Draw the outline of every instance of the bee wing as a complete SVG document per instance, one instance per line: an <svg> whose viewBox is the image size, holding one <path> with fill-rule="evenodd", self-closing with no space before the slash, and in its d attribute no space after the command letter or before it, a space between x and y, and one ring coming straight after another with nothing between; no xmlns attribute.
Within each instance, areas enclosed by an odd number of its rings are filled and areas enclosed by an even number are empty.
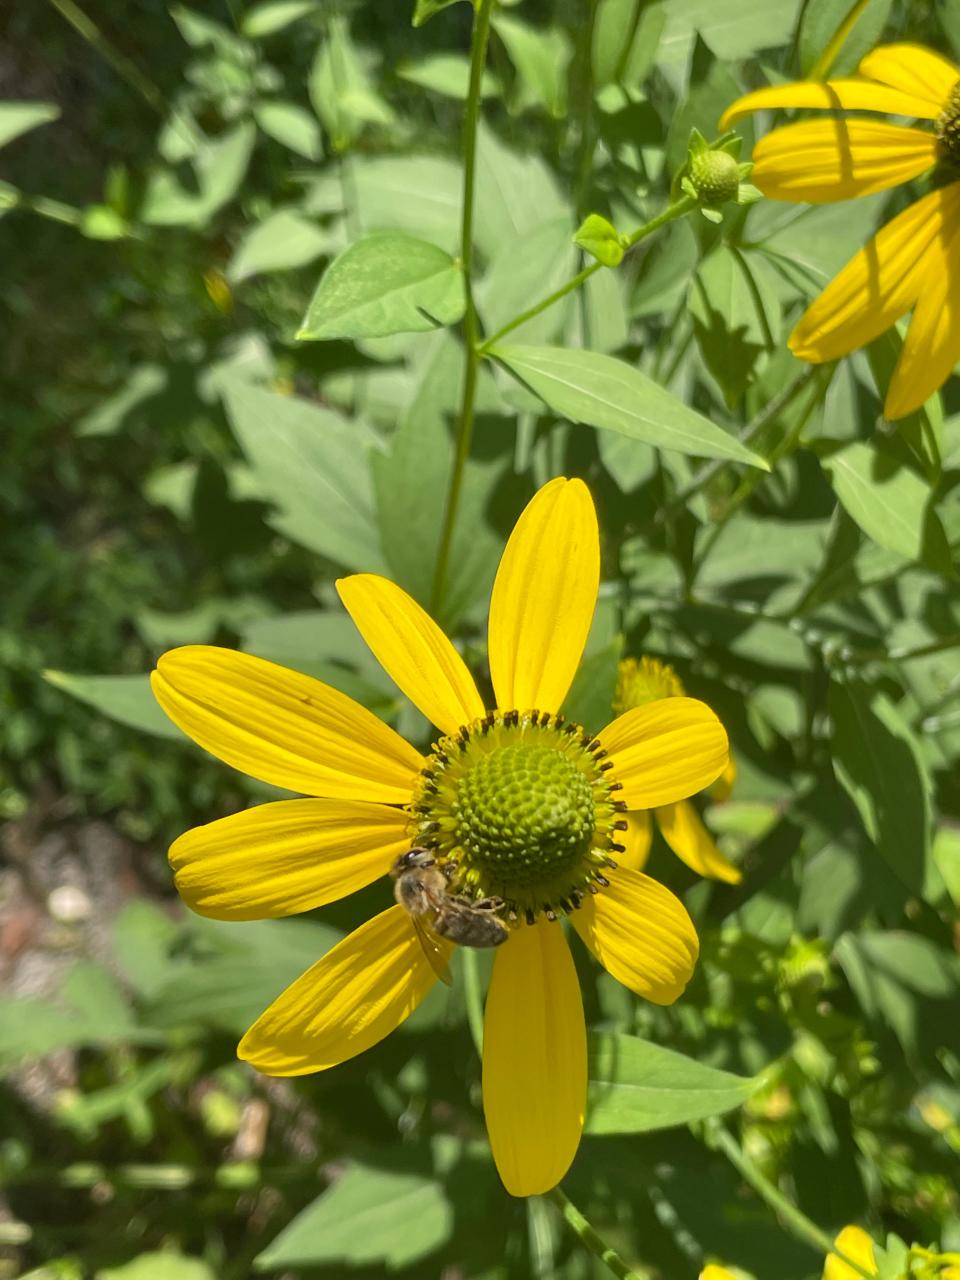
<svg viewBox="0 0 960 1280"><path fill-rule="evenodd" d="M435 933L420 915L411 915L410 918L424 954L437 977L448 986L453 986L453 982L449 972L446 950Z"/></svg>

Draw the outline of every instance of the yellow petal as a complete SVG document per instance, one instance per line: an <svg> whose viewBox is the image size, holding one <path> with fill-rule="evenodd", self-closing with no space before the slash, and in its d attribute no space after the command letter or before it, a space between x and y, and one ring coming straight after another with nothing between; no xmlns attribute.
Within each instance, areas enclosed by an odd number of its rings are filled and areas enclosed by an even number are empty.
<svg viewBox="0 0 960 1280"><path fill-rule="evenodd" d="M845 1226L837 1236L834 1242L836 1247L847 1257L872 1274L876 1274L877 1269L873 1242L866 1232L856 1226ZM823 1280L862 1280L854 1269L831 1252L826 1259L823 1274Z"/></svg>
<svg viewBox="0 0 960 1280"><path fill-rule="evenodd" d="M859 79L841 78L823 83L803 81L765 87L743 96L728 107L721 118L719 127L723 132L738 118L758 110L782 108L848 109L868 110L915 118L936 118L942 109L942 102L934 107L927 92L904 92Z"/></svg>
<svg viewBox="0 0 960 1280"><path fill-rule="evenodd" d="M929 193L889 222L844 268L804 313L789 339L789 347L797 357L816 362L836 359L876 339L915 304L923 282L924 254L944 231L946 214L957 200L946 195L955 188L944 188Z"/></svg>
<svg viewBox="0 0 960 1280"><path fill-rule="evenodd" d="M721 854L712 837L699 817L693 805L684 800L656 809L657 822L664 838L676 855L700 876L719 880L732 884L740 883L742 877L741 872Z"/></svg>
<svg viewBox="0 0 960 1280"><path fill-rule="evenodd" d="M729 753L727 735L715 714L704 703L690 698L672 697L631 709L612 722L598 736L614 766L610 776L622 785L615 798L625 801L628 809L647 809L689 797L708 786L726 766Z"/></svg>
<svg viewBox="0 0 960 1280"><path fill-rule="evenodd" d="M326 1069L352 1058L382 1040L413 1012L437 980L404 908L392 906L351 933L301 976L257 1019L238 1045L238 1056L266 1075L296 1076Z"/></svg>
<svg viewBox="0 0 960 1280"><path fill-rule="evenodd" d="M618 838L625 851L616 855L616 860L620 866L628 867L635 870L642 870L648 859L652 841L652 822L649 812L641 809L623 815L628 827L625 833L620 833Z"/></svg>
<svg viewBox="0 0 960 1280"><path fill-rule="evenodd" d="M217 647L197 645L174 649L161 657L150 681L159 704L175 724L204 749L241 771L266 782L295 791L335 798L402 804L408 802L424 760L410 745L359 703L320 681L257 657Z"/></svg>
<svg viewBox="0 0 960 1280"><path fill-rule="evenodd" d="M737 772L735 761L732 754L726 767L709 789L711 797L716 803L722 803L729 799L735 783Z"/></svg>
<svg viewBox="0 0 960 1280"><path fill-rule="evenodd" d="M570 917L582 939L612 976L633 991L656 1004L669 1005L679 997L693 973L699 950L697 934L684 906L674 894L650 877L622 866L610 875L610 887L589 898Z"/></svg>
<svg viewBox="0 0 960 1280"><path fill-rule="evenodd" d="M560 925L544 922L518 928L497 952L485 1009L482 1084L484 1110L493 1156L506 1190L517 1197L544 1193L556 1185L566 1173L576 1153L584 1121L587 1081L586 1031L579 986L573 961Z"/></svg>
<svg viewBox="0 0 960 1280"><path fill-rule="evenodd" d="M491 599L489 623L489 664L498 708L557 712L570 686L581 657L594 612L599 582L599 536L595 510L589 491L581 481L557 478L540 489L524 510L510 536L499 567Z"/></svg>
<svg viewBox="0 0 960 1280"><path fill-rule="evenodd" d="M336 585L344 605L373 654L402 691L444 734L455 735L461 726L483 716L485 708L466 665L444 633L422 608L401 588L389 580L375 575L363 574L339 580Z"/></svg>
<svg viewBox="0 0 960 1280"><path fill-rule="evenodd" d="M698 1280L738 1280L731 1271L717 1264L708 1264L699 1274Z"/></svg>
<svg viewBox="0 0 960 1280"><path fill-rule="evenodd" d="M928 118L935 119L944 108L952 91L960 80L960 70L947 59L925 47L906 43L898 43L879 47L864 57L858 68L859 74L925 101L928 109ZM922 114L897 110L896 114Z"/></svg>
<svg viewBox="0 0 960 1280"><path fill-rule="evenodd" d="M884 413L892 421L919 408L947 380L960 356L960 200L960 184L954 184L944 191L944 204L947 210L945 229L926 248L919 266L921 277L919 298L887 394Z"/></svg>
<svg viewBox="0 0 960 1280"><path fill-rule="evenodd" d="M410 845L406 815L398 809L355 801L296 799L265 804L188 831L174 842L169 852L178 891L191 910L216 919L243 920L282 916L306 911L348 895L387 873L394 859Z"/></svg>
<svg viewBox="0 0 960 1280"><path fill-rule="evenodd" d="M827 203L858 197L894 187L922 174L937 161L937 143L934 133L861 118L848 119L837 118L805 121L780 127L764 137L754 148L751 180L767 197L779 200Z"/></svg>

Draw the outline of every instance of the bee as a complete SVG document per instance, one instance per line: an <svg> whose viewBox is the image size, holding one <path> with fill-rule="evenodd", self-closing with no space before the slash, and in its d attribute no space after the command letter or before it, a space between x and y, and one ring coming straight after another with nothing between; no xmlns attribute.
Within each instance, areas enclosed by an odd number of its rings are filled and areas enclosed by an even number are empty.
<svg viewBox="0 0 960 1280"><path fill-rule="evenodd" d="M450 985L444 948L438 943L441 938L464 946L483 948L499 946L508 938L508 929L495 913L504 906L502 899L490 897L474 902L449 892L448 878L427 848L414 847L397 858L391 869L396 900L408 913L425 955L438 977Z"/></svg>

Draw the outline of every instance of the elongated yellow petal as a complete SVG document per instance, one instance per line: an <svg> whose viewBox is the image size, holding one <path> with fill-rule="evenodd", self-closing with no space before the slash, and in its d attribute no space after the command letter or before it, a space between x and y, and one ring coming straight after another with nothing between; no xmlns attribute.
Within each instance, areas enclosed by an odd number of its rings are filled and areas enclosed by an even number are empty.
<svg viewBox="0 0 960 1280"><path fill-rule="evenodd" d="M835 118L805 121L784 126L766 135L754 148L752 180L769 199L828 203L858 197L894 187L922 174L937 161L937 141L932 132L872 120Z"/></svg>
<svg viewBox="0 0 960 1280"><path fill-rule="evenodd" d="M507 1192L516 1196L540 1195L555 1186L566 1173L576 1153L584 1121L587 1081L586 1033L579 984L567 943L559 924L545 922L517 929L497 952L485 1009L482 1081L484 1109L493 1156Z"/></svg>
<svg viewBox="0 0 960 1280"><path fill-rule="evenodd" d="M729 752L726 732L714 713L703 702L685 697L671 697L628 710L597 735L614 765L611 775L623 787L615 796L626 803L628 810L654 808L692 795L708 786L726 766Z"/></svg>
<svg viewBox="0 0 960 1280"><path fill-rule="evenodd" d="M650 813L644 810L637 810L624 815L627 826L626 832L620 834L619 841L624 847L625 852L616 854L618 864L638 871L643 869L649 857L653 831Z"/></svg>
<svg viewBox="0 0 960 1280"><path fill-rule="evenodd" d="M154 694L169 718L201 747L246 774L278 786L315 795L400 804L408 802L424 760L410 745L359 703L315 679L251 655L210 646L185 646L163 654L151 679Z"/></svg>
<svg viewBox="0 0 960 1280"><path fill-rule="evenodd" d="M960 201L960 184L955 184L944 193L950 207L943 232L932 240L924 251L919 268L921 276L919 298L887 394L884 412L889 419L895 420L919 408L947 379L960 356Z"/></svg>
<svg viewBox="0 0 960 1280"><path fill-rule="evenodd" d="M658 807L656 811L657 822L664 838L676 855L698 875L732 884L739 883L742 878L741 872L721 854L715 842L699 817L693 805L684 800L670 805Z"/></svg>
<svg viewBox="0 0 960 1280"><path fill-rule="evenodd" d="M873 1241L864 1230L856 1226L845 1226L834 1240L835 1246L846 1256L872 1274L876 1274L877 1270ZM826 1259L823 1274L823 1280L861 1280L857 1272L832 1252Z"/></svg>
<svg viewBox="0 0 960 1280"><path fill-rule="evenodd" d="M489 623L489 663L497 704L500 709L537 710L557 713L578 667L594 612L599 582L599 533L591 494L581 481L558 478L543 486L524 509L509 539L499 567L491 599Z"/></svg>
<svg viewBox="0 0 960 1280"><path fill-rule="evenodd" d="M410 845L406 815L396 808L354 801L314 799L294 799L265 804L188 831L174 842L169 852L178 892L190 908L202 915L224 920L245 920L282 916L306 911L348 895L387 873L394 859Z"/></svg>
<svg viewBox="0 0 960 1280"><path fill-rule="evenodd" d="M426 957L406 911L394 905L351 933L301 976L257 1019L238 1045L238 1056L266 1075L295 1076L327 1069L351 1058L379 1042L409 1016L435 984L436 976Z"/></svg>
<svg viewBox="0 0 960 1280"><path fill-rule="evenodd" d="M930 193L895 217L851 260L805 312L790 337L788 346L800 358L816 362L836 359L874 340L913 306L922 286L924 256L932 244L944 233L946 213L957 204L954 188L943 188Z"/></svg>
<svg viewBox="0 0 960 1280"><path fill-rule="evenodd" d="M590 898L572 915L572 922L583 940L611 975L634 992L656 1004L669 1005L679 997L693 973L699 950L697 934L683 904L673 893L645 874L622 866L610 875L610 887Z"/></svg>
<svg viewBox="0 0 960 1280"><path fill-rule="evenodd" d="M339 580L336 585L342 601L364 639L384 669L413 703L445 734L455 735L460 727L482 716L485 709L474 682L464 662L444 633L422 608L401 588L389 580L375 575L363 574Z"/></svg>
<svg viewBox="0 0 960 1280"><path fill-rule="evenodd" d="M801 81L765 87L738 98L724 113L719 122L721 131L728 129L734 121L757 110L783 108L849 109L875 111L915 118L936 118L942 109L942 103L934 108L928 94L899 91L880 84L853 78L841 78L825 82Z"/></svg>
<svg viewBox="0 0 960 1280"><path fill-rule="evenodd" d="M928 109L928 118L935 119L943 109L953 89L960 80L960 70L947 59L927 48L909 43L900 43L878 47L865 56L857 68L859 73L903 93L926 101ZM897 110L897 114L921 114Z"/></svg>

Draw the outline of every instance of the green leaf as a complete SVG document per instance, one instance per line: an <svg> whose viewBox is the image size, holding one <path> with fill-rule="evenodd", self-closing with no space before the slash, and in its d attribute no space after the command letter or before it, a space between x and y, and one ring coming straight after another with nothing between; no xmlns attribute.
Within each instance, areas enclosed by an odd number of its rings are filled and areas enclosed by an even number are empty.
<svg viewBox="0 0 960 1280"><path fill-rule="evenodd" d="M61 113L57 105L49 103L42 103L5 101L0 103L0 148L28 131L58 119Z"/></svg>
<svg viewBox="0 0 960 1280"><path fill-rule="evenodd" d="M285 101L263 101L254 105L254 117L260 129L284 146L309 160L319 160L323 153L320 130L316 121L305 109L294 103Z"/></svg>
<svg viewBox="0 0 960 1280"><path fill-rule="evenodd" d="M339 230L331 231L320 228L317 224L292 209L280 209L271 214L245 234L236 249L227 270L228 279L235 284L257 274L293 269L309 263L322 254L328 254L339 249L342 239Z"/></svg>
<svg viewBox="0 0 960 1280"><path fill-rule="evenodd" d="M464 55L449 53L436 53L413 62L405 62L398 65L395 71L400 78L433 92L458 100L465 99L468 92L470 69L469 60ZM499 90L498 82L492 72L485 70L481 82L481 97L494 96Z"/></svg>
<svg viewBox="0 0 960 1280"><path fill-rule="evenodd" d="M375 442L368 430L331 411L301 399L275 394L236 377L223 380L224 400L230 424L264 492L278 509L270 521L283 535L352 569L376 572L384 567L376 526L369 458Z"/></svg>
<svg viewBox="0 0 960 1280"><path fill-rule="evenodd" d="M604 265L610 267L615 267L622 261L624 254L624 247L615 226L606 218L598 214L590 214L579 227L574 237L575 243Z"/></svg>
<svg viewBox="0 0 960 1280"><path fill-rule="evenodd" d="M416 0L415 9L411 24L416 28L421 26L437 13L453 4L457 0Z"/></svg>
<svg viewBox="0 0 960 1280"><path fill-rule="evenodd" d="M688 303L699 347L705 363L722 390L728 407L736 404L754 378L758 361L764 352L771 349L779 335L781 312L775 273L761 256L721 245L702 261L692 281Z"/></svg>
<svg viewBox="0 0 960 1280"><path fill-rule="evenodd" d="M646 375L622 361L596 352L548 347L498 346L490 352L561 417L602 429L612 430L661 448L695 456L734 460L769 470L766 463L718 427L687 406Z"/></svg>
<svg viewBox="0 0 960 1280"><path fill-rule="evenodd" d="M476 291L476 301L487 332L495 332L529 306L531 299L551 292L566 282L575 269L575 251L571 239L572 224L567 214L526 231L523 236L508 241L501 247ZM516 328L510 337L535 343L547 341L557 336L565 321L572 298L567 298Z"/></svg>
<svg viewBox="0 0 960 1280"><path fill-rule="evenodd" d="M803 9L798 41L801 72L805 77L823 53L828 44L851 10L853 0L808 0ZM829 72L832 77L852 74L861 58L879 42L892 9L892 0L871 0L854 26Z"/></svg>
<svg viewBox="0 0 960 1280"><path fill-rule="evenodd" d="M242 33L249 38L256 39L284 29L304 16L318 10L317 0L265 0L245 12L240 25Z"/></svg>
<svg viewBox="0 0 960 1280"><path fill-rule="evenodd" d="M641 84L653 66L665 20L664 4L657 0L600 0L596 14L592 52L594 86L599 90L612 83L634 86ZM624 33L633 33L629 46L625 48Z"/></svg>
<svg viewBox="0 0 960 1280"><path fill-rule="evenodd" d="M481 121L477 136L476 209L475 222L477 245L487 260L498 258L514 241L527 236L551 222L566 218L568 226L573 227L572 215L551 171L540 155L532 151L521 153L506 146L498 136ZM533 299L524 300L524 309ZM459 210L459 191L456 204Z"/></svg>
<svg viewBox="0 0 960 1280"><path fill-rule="evenodd" d="M215 1280L215 1271L204 1261L168 1251L144 1253L122 1266L100 1269L95 1274L95 1280Z"/></svg>
<svg viewBox="0 0 960 1280"><path fill-rule="evenodd" d="M673 66L686 61L698 33L719 59L730 61L745 58L759 50L787 43L792 35L798 11L798 0L766 0L760 7L752 0L670 0L666 7L666 25L660 44L659 64Z"/></svg>
<svg viewBox="0 0 960 1280"><path fill-rule="evenodd" d="M374 233L348 248L333 261L320 281L297 337L302 340L377 338L400 332L422 332L457 322L464 313L465 303L462 269L449 255L434 245L397 232Z"/></svg>
<svg viewBox="0 0 960 1280"><path fill-rule="evenodd" d="M586 1132L596 1134L637 1133L673 1127L727 1112L742 1105L763 1084L760 1077L746 1078L696 1062L688 1057L636 1037L609 1033L594 1033L589 1036L589 1087Z"/></svg>
<svg viewBox="0 0 960 1280"><path fill-rule="evenodd" d="M169 375L168 370L158 364L145 364L134 367L123 386L94 409L83 415L74 426L75 434L82 437L113 434L135 417L134 411L157 396L167 388Z"/></svg>
<svg viewBox="0 0 960 1280"><path fill-rule="evenodd" d="M844 509L866 534L881 546L913 560L921 560L950 573L951 557L942 527L931 506L932 490L915 472L879 443L855 441L835 451L821 453L821 462Z"/></svg>
<svg viewBox="0 0 960 1280"><path fill-rule="evenodd" d="M328 21L328 37L319 47L308 78L308 92L315 110L336 151L347 150L359 136L367 124L390 125L394 118L392 110L376 90L352 41L346 19L335 14Z"/></svg>
<svg viewBox="0 0 960 1280"><path fill-rule="evenodd" d="M960 907L960 830L948 827L943 827L937 831L932 848L932 856L941 875L950 898L956 907Z"/></svg>
<svg viewBox="0 0 960 1280"><path fill-rule="evenodd" d="M149 180L140 213L141 220L150 225L176 225L203 227L215 213L235 195L246 173L256 136L256 127L250 122L240 124L213 140L207 139L201 142L192 158L197 187L185 187L173 170L163 169L156 171Z"/></svg>
<svg viewBox="0 0 960 1280"><path fill-rule="evenodd" d="M452 1237L453 1211L440 1182L421 1174L353 1164L316 1200L300 1213L254 1261L257 1271L332 1263L359 1266L377 1264L392 1270L406 1266L433 1253Z"/></svg>
<svg viewBox="0 0 960 1280"><path fill-rule="evenodd" d="M837 777L855 805L866 832L889 867L909 889L922 894L931 844L932 783L917 739L889 698L858 681L843 683L832 681L828 702L833 725L833 766Z"/></svg>
<svg viewBox="0 0 960 1280"><path fill-rule="evenodd" d="M47 669L43 677L50 683L89 705L108 717L130 727L162 737L183 741L183 735L162 711L153 696L147 675L85 675Z"/></svg>
<svg viewBox="0 0 960 1280"><path fill-rule="evenodd" d="M496 11L493 18L493 27L503 42L518 73L522 88L517 106L521 109L526 106L539 105L555 118L562 119L566 112L567 92L567 71L573 52L569 36L559 27L539 30L520 20Z"/></svg>

